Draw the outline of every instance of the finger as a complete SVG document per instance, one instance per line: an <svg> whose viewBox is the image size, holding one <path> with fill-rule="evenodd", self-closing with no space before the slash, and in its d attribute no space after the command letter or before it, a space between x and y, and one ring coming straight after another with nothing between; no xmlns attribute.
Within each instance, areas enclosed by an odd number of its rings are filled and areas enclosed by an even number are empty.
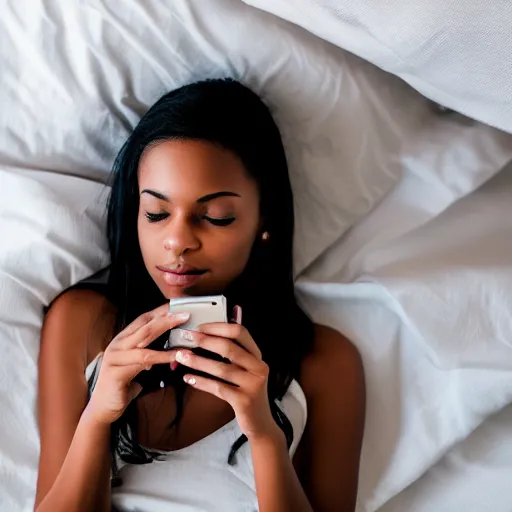
<svg viewBox="0 0 512 512"><path fill-rule="evenodd" d="M190 313L181 313L177 314L169 315L168 314L156 316L147 323L143 325L135 332L129 336L124 338L113 347L125 350L135 348L142 348L146 347L161 335L167 331L187 321L190 317Z"/></svg>
<svg viewBox="0 0 512 512"><path fill-rule="evenodd" d="M144 325L148 323L157 316L165 316L169 311L169 305L170 304L166 303L151 311L147 312L143 314L138 317L132 322L120 333L119 332L118 338L124 338L131 335L141 328Z"/></svg>
<svg viewBox="0 0 512 512"><path fill-rule="evenodd" d="M238 324L242 324L242 310L240 306L236 305L235 305L233 309L232 318L232 322Z"/></svg>
<svg viewBox="0 0 512 512"><path fill-rule="evenodd" d="M259 359L262 360L262 355L256 343L245 327L239 324L219 323L206 323L208 324L203 324L198 327L199 331L205 334L236 340L243 348Z"/></svg>
<svg viewBox="0 0 512 512"><path fill-rule="evenodd" d="M211 336L203 333L192 331L183 331L183 336L187 341L191 341L194 347L198 347L218 354L232 363L254 374L259 374L261 371L262 361L230 339L216 336Z"/></svg>
<svg viewBox="0 0 512 512"><path fill-rule="evenodd" d="M175 350L165 351L159 351L147 349L133 349L129 350L117 350L112 353L109 358L109 364L112 366L124 366L137 364L144 368L150 367L156 364L169 364L175 361L176 352Z"/></svg>
<svg viewBox="0 0 512 512"><path fill-rule="evenodd" d="M131 383L136 376L145 370L150 370L152 367L152 365L143 366L137 363L132 364L119 366L112 366L111 370L115 376L119 381L127 384Z"/></svg>
<svg viewBox="0 0 512 512"><path fill-rule="evenodd" d="M246 387L254 376L236 365L224 363L199 356L187 350L179 350L176 355L176 361L185 366L208 374L239 387Z"/></svg>
<svg viewBox="0 0 512 512"><path fill-rule="evenodd" d="M121 382L125 383L131 386L133 379L146 368L145 368L138 364L130 364L132 365L116 366L112 366L111 370L116 379ZM147 368L148 369L152 368L149 365Z"/></svg>
<svg viewBox="0 0 512 512"><path fill-rule="evenodd" d="M240 391L236 388L228 384L210 379L205 377L187 374L184 377L184 381L191 386L198 389L211 394L231 404L234 403Z"/></svg>

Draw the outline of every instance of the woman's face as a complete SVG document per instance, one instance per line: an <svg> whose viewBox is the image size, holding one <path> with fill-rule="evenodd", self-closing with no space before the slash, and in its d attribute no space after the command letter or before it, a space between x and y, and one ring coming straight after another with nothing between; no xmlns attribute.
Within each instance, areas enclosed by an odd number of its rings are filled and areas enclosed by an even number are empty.
<svg viewBox="0 0 512 512"><path fill-rule="evenodd" d="M158 143L147 148L143 154L139 168L139 185L140 203L138 219L138 234L140 247L146 268L163 295L168 299L191 295L221 293L245 268L260 225L259 198L257 183L249 176L236 154L207 142L170 140Z"/></svg>

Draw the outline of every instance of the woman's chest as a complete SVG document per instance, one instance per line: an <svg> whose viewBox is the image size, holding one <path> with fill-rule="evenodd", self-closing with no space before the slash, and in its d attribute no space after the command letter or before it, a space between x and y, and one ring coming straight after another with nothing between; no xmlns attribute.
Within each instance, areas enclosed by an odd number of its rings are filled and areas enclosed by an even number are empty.
<svg viewBox="0 0 512 512"><path fill-rule="evenodd" d="M229 404L209 394L193 389L188 388L183 398L183 404L179 421L173 425L179 411L176 399L176 394L173 388L167 388L145 395L137 400L138 421L138 443L150 449L166 451L173 451L185 448L203 439L233 420L235 414Z"/></svg>

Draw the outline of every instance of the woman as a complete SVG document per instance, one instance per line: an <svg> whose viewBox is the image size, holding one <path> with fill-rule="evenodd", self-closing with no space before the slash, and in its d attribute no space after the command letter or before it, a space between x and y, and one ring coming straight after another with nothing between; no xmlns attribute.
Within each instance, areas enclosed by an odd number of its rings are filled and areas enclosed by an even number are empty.
<svg viewBox="0 0 512 512"><path fill-rule="evenodd" d="M144 116L116 158L108 210L108 236L112 261L106 290L74 289L62 294L52 305L44 323L40 356L39 407L41 453L35 510L39 511L166 510L250 511L354 511L364 419L364 381L361 360L355 348L339 332L311 323L295 301L292 274L293 200L281 137L268 109L253 91L228 78L195 83L166 94ZM204 324L198 332L186 331L197 350L162 350L170 331L188 318L168 314L169 298L223 293L234 307L231 323ZM92 378L85 380L86 366Z"/></svg>

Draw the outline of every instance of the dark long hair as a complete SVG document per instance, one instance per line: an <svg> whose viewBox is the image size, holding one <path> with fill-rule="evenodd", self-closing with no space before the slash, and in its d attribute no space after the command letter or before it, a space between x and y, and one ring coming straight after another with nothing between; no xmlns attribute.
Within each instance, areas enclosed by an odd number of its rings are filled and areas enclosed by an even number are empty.
<svg viewBox="0 0 512 512"><path fill-rule="evenodd" d="M268 396L274 418L285 434L289 445L294 437L291 424L274 400L281 400L293 379L299 376L301 362L310 350L313 339L313 324L298 305L294 293L292 255L294 223L293 200L285 154L280 134L268 108L254 92L232 79L202 81L184 86L165 95L144 115L118 154L113 167L107 222L111 263L107 293L117 309L116 333L120 331L141 314L162 304L166 301L144 266L137 234L137 220L139 205L138 176L139 161L145 148L156 141L171 140L191 140L208 141L232 152L240 158L246 170L256 180L260 194L260 207L264 230L270 233L270 242L263 244L259 238L255 241L247 266L241 275L224 291L229 303L241 305L243 312L243 322L258 345L269 368ZM132 401L121 418L112 427L112 447L114 456L131 463L150 463L155 455L137 444L137 409ZM180 420L183 404L184 385L180 375L165 368L153 367L154 381L163 380L176 389L177 413L170 427ZM248 440L243 436L235 442L227 461L233 464L235 452ZM152 348L162 348L165 335L153 344Z"/></svg>

